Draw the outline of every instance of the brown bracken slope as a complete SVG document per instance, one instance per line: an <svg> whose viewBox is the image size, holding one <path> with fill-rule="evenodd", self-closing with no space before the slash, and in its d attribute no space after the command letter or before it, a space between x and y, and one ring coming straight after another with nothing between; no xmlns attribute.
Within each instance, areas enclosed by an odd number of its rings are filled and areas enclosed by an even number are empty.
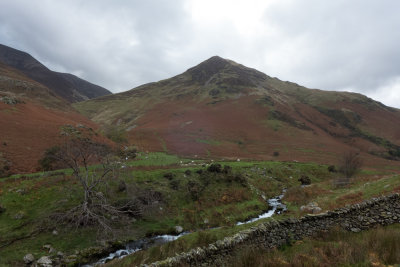
<svg viewBox="0 0 400 267"><path fill-rule="evenodd" d="M344 92L334 92L308 89L297 84L270 77L254 69L248 68L232 61L215 56L175 77L141 86L126 92L74 104L78 110L96 122L108 127L113 126L126 131L130 141L143 150L154 151L165 151L182 155L236 159L268 159L310 161L325 163L335 163L340 154L350 150L358 150L369 166L397 165L400 157L400 111L386 106L360 94Z"/></svg>
<svg viewBox="0 0 400 267"><path fill-rule="evenodd" d="M67 101L56 95L53 91L39 83L34 81L15 69L0 63L0 166L3 168L0 173L17 173L32 172L36 170L38 166L38 161L46 149L60 142L59 137L60 126L68 124L73 125L82 124L96 129L96 124L78 113L73 109Z"/></svg>

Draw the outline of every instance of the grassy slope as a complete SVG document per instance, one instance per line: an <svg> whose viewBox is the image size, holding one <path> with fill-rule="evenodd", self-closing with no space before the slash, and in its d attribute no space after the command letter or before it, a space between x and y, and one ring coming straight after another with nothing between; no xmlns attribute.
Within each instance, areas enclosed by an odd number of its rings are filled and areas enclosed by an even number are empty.
<svg viewBox="0 0 400 267"><path fill-rule="evenodd" d="M273 175L267 174L265 178L272 176L285 177L284 182L290 186L283 202L288 205L288 213L261 220L252 224L203 231L185 236L173 242L157 247L152 248L147 251L138 252L132 255L108 264L112 266L133 266L145 263L150 263L196 247L206 245L267 220L301 216L306 213L300 211L300 206L312 201L317 202L323 211L343 206L381 195L393 192L400 192L400 175L393 173L374 171L363 171L353 179L351 184L345 187L337 188L333 185L334 176L325 176L322 168L318 168L315 164L291 164L276 162L267 162L251 166L248 173L252 173L258 177L262 177L264 173L264 167L269 168L275 165L277 167ZM344 264L357 263L358 258L360 263L368 262L368 258L387 263L387 257L393 257L393 253L400 252L400 247L394 247L390 252L392 256L381 253L388 245L381 241L374 247L364 241L369 240L379 239L380 234L383 238L392 236L391 244L399 241L400 233L400 226L390 226L387 231L385 228L355 235L352 243L352 235L348 233L337 232L333 231L331 239L308 239L298 242L296 246L285 248L269 254L265 251L245 251L231 263L227 263L227 267L233 264L237 266L279 266L292 266L288 263L295 259L297 266L301 266L301 260L304 255L310 255L313 249L320 252L319 256L305 258L312 266L318 266L336 264L335 254L329 254L330 249L336 249L336 253L345 253L346 249L356 244L360 246L360 250L353 253L364 253L361 258L353 257L351 251L340 263ZM312 181L312 186L302 188L298 184L294 185L292 181L304 173L308 173ZM243 167L249 167L248 163L237 163ZM346 236L342 243L340 237ZM371 252L375 257L371 258ZM302 247L303 242L307 245ZM336 235L336 239L332 238Z"/></svg>
<svg viewBox="0 0 400 267"><path fill-rule="evenodd" d="M147 192L151 190L161 192L163 196L163 201L144 215L141 219L131 222L117 234L116 239L139 239L147 235L173 232L174 226L181 225L186 230L205 229L216 226L225 226L219 229L207 230L186 236L174 242L132 255L123 260L124 264L151 262L200 245L205 245L255 224L234 226L235 222L257 215L268 207L259 195L262 191L268 198L278 195L283 187L289 188L285 201L289 208L289 212L281 217L302 215L299 209L300 205L316 200L323 209L344 205L348 202L357 201L384 193L400 190L399 177L385 171L379 172L363 171L348 188L334 188L331 182L337 175L328 172L326 165L280 162L222 162L231 166L234 173L242 173L250 184L257 188L244 187L237 181L227 181L221 176L213 175L204 177L194 171L205 168L203 160L182 159L178 157L161 153L143 153L135 160L128 163L121 176L134 192ZM0 180L0 204L7 210L0 214L0 256L0 264L20 265L23 256L28 253L33 253L36 258L47 254L41 247L46 244L50 244L57 250L71 255L76 250L99 245L106 236L99 236L95 229L89 228L77 230L68 230L52 225L49 215L55 212L62 212L75 205L79 202L80 191L67 170L56 173L42 173L27 175L17 175ZM189 179L201 185L205 179L209 179L208 184L199 196L198 200L193 200L187 189ZM300 189L298 179L303 174L309 175L314 185ZM124 198L126 193L114 193L113 198ZM171 181L163 176L167 173L173 173ZM16 214L23 214L23 219L15 219ZM50 233L55 229L60 233L56 236ZM173 189L172 183L178 184L178 190ZM118 183L114 182L110 188L116 188ZM184 173L191 169L190 175Z"/></svg>
<svg viewBox="0 0 400 267"><path fill-rule="evenodd" d="M223 176L211 174L207 176L196 174L196 170L205 168L202 160L189 160L162 153L141 154L138 159L127 163L120 176L128 185L129 193L116 193L117 181L111 183L111 195L114 200L124 198L131 194L141 194L153 191L161 192L163 199L159 204L145 212L142 219L130 222L127 226L116 235L116 239L139 239L147 235L172 232L175 225L181 225L187 230L217 226L231 226L237 221L241 221L248 217L254 216L267 209L267 205L258 194L235 180L226 180ZM95 229L91 228L81 229L76 231L57 226L51 214L62 213L79 203L81 190L67 169L51 173L41 173L26 175L16 175L0 180L0 204L7 210L0 214L0 264L19 264L25 254L32 253L37 257L47 254L41 247L46 244L51 244L56 250L69 254L86 247L99 245L100 240L108 237L99 236ZM233 167L233 173L246 172L248 181L264 192L269 197L279 194L282 187L293 182L285 178L288 172L293 174L299 169L285 170L285 163L271 162L260 163L242 162L226 162ZM199 195L198 200L193 200L187 189L189 180L201 185L208 183ZM263 179L250 170L256 165L260 168L268 168L274 178ZM174 177L171 181L164 177L164 173L172 173ZM308 165L299 164L299 168L307 172ZM50 234L54 229L58 231L58 235ZM192 170L190 175L183 173L188 170ZM177 188L173 189L172 183L177 184ZM320 168L315 164L312 168ZM16 219L19 214L22 218Z"/></svg>

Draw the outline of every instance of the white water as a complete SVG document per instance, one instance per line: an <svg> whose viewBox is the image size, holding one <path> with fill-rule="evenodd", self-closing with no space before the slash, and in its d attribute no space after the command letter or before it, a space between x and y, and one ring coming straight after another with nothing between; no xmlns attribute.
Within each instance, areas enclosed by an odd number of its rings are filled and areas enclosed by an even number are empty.
<svg viewBox="0 0 400 267"><path fill-rule="evenodd" d="M259 220L264 218L268 218L272 216L276 211L278 206L282 205L283 210L286 210L286 205L285 207L282 203L281 205L281 200L283 197L286 190L283 190L283 193L280 195L274 198L269 199L268 202L270 207L272 207L273 208L255 218L253 218L243 222L239 222L235 225L239 225L251 223Z"/></svg>
<svg viewBox="0 0 400 267"><path fill-rule="evenodd" d="M101 265L107 262L117 258L122 258L128 255L155 245L159 245L167 243L176 240L185 235L191 232L184 232L178 235L161 235L150 238L128 243L125 249L121 249L109 254L110 255L99 260L95 263L91 265L85 265L82 267L88 267ZM282 211L286 210L286 206L281 203L283 197L286 190L284 189L281 195L274 198L269 199L268 202L269 206L273 208L272 209L256 217L243 222L239 222L235 225L239 225L251 223L257 221L261 219L270 217L277 212L277 208L282 205Z"/></svg>
<svg viewBox="0 0 400 267"><path fill-rule="evenodd" d="M88 267L101 265L106 263L114 259L118 258L122 258L126 256L150 247L155 245L159 245L167 243L176 240L181 237L191 232L184 232L178 235L161 235L150 238L128 243L125 249L121 249L109 254L108 256L101 259L96 262L96 263L84 265L83 267Z"/></svg>

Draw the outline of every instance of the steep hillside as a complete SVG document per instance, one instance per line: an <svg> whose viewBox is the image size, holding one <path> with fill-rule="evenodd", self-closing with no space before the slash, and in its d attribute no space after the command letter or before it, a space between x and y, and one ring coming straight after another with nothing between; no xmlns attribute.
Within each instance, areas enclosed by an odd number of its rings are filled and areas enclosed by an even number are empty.
<svg viewBox="0 0 400 267"><path fill-rule="evenodd" d="M14 68L20 71L33 80L42 84L50 89L59 96L70 102L75 102L89 99L105 95L112 93L106 89L81 79L71 74L55 72L50 70L30 55L29 54L0 44L0 62L6 65Z"/></svg>
<svg viewBox="0 0 400 267"><path fill-rule="evenodd" d="M67 101L56 95L53 91L39 83L32 80L17 70L0 63L0 173L0 177L8 173L18 173L35 171L38 165L38 161L46 149L58 143L60 126L68 124L74 125L83 124L92 127L96 127L95 123L92 122L75 111Z"/></svg>
<svg viewBox="0 0 400 267"><path fill-rule="evenodd" d="M196 155L231 158L271 159L328 162L336 161L338 155L351 149L357 149L361 151L365 160L372 165L383 164L387 159L398 160L400 155L400 111L386 106L363 95L345 92L332 92L308 89L291 82L285 82L231 61L215 56L175 77L157 82L144 85L123 93L102 97L92 100L74 104L78 110L93 120L107 127L113 126L125 130L131 142L138 145L140 149L153 151L162 150L183 155Z"/></svg>

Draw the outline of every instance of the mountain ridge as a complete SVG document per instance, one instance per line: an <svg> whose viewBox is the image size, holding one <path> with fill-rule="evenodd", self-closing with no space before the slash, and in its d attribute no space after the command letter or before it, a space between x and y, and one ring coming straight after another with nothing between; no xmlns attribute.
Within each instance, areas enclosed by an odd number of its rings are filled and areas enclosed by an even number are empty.
<svg viewBox="0 0 400 267"><path fill-rule="evenodd" d="M0 44L0 62L16 69L20 71L30 78L42 84L50 89L58 95L70 102L74 102L81 101L109 94L111 94L111 92L104 88L84 80L71 74L52 71L45 66L29 54L25 52Z"/></svg>

